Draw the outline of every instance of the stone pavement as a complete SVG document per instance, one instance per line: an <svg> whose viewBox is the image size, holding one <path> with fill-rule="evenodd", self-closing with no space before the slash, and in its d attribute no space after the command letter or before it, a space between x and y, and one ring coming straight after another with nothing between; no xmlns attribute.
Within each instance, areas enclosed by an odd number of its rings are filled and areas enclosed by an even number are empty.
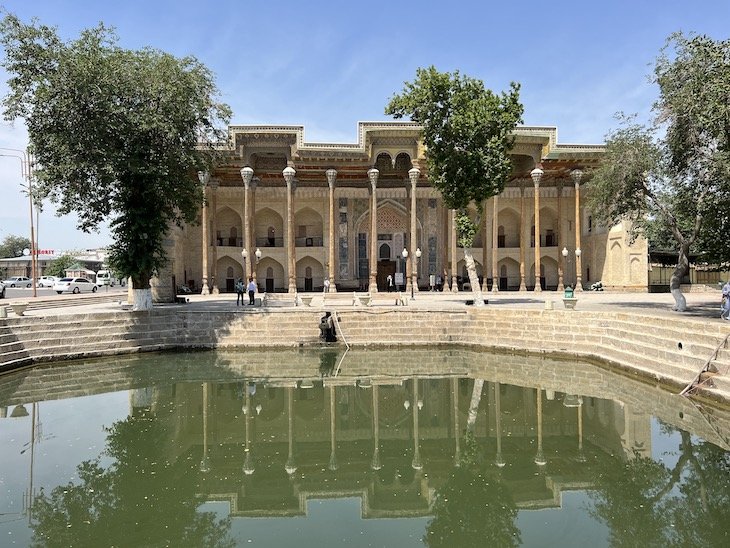
<svg viewBox="0 0 730 548"><path fill-rule="evenodd" d="M672 311L674 300L669 293L603 292L584 291L576 294L577 300L576 311L619 310L666 317L689 318L705 318L709 321L724 322L720 318L720 290L708 291L685 293L688 309L683 313ZM484 298L489 301L488 307L539 310L552 306L556 309L563 309L562 293L551 291L537 292L515 292L483 293ZM421 291L411 300L409 294L401 293L402 297L408 297L408 307L429 310L464 308L466 301L473 298L472 292L437 292ZM103 303L83 304L84 295L77 297L79 304L75 306L53 307L28 310L25 314L29 316L39 316L119 311L126 308L126 292L119 292L119 300ZM186 307L193 310L220 311L245 311L255 309L248 306L236 307L236 294L221 293L217 295L188 295L189 302L183 305L159 304L155 307ZM311 306L316 309L332 308L339 309L352 307L353 292L328 293L326 303L323 307L321 293L316 293ZM398 293L377 293L370 306L377 307L394 307ZM286 294L274 294L269 305L278 309L295 308L293 296ZM4 305L19 299L6 299ZM10 310L7 317L15 317Z"/></svg>

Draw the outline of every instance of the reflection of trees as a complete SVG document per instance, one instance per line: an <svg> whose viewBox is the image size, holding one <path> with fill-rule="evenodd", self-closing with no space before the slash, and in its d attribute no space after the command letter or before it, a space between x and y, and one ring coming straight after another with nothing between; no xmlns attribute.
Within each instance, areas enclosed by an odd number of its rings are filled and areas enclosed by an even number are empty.
<svg viewBox="0 0 730 548"><path fill-rule="evenodd" d="M730 454L708 442L694 442L688 432L681 432L680 456L672 470L663 464L637 454L627 462L616 459L606 459L599 467L592 515L610 527L610 544L615 546L727 546L730 541Z"/></svg>
<svg viewBox="0 0 730 548"><path fill-rule="evenodd" d="M164 447L166 438L162 426L149 414L142 412L115 423L108 431L107 447L103 455L115 459L114 463L105 468L100 463L100 458L82 463L77 467L79 482L57 487L48 496L42 492L33 502L33 546L92 546L102 544L112 546L233 546L232 541L228 538L229 520L216 520L213 513L198 513L196 509L202 501L195 497L197 476L197 459L181 459L170 463Z"/></svg>
<svg viewBox="0 0 730 548"><path fill-rule="evenodd" d="M433 508L434 517L428 524L424 541L429 547L516 546L521 542L519 529L515 525L517 510L508 489L497 476L485 472L485 466L478 463L477 452L477 444L473 434L467 430L464 441L465 450L459 467L454 468L446 482L438 491Z"/></svg>

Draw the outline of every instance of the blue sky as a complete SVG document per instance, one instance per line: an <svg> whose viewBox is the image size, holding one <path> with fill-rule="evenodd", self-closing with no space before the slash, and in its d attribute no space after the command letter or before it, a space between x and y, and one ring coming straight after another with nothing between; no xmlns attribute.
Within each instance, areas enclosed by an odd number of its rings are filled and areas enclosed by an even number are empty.
<svg viewBox="0 0 730 548"><path fill-rule="evenodd" d="M356 122L389 119L382 113L387 100L415 75L416 67L434 65L441 71L458 71L483 80L488 88L501 92L512 81L520 82L525 124L557 126L560 143L601 143L608 131L616 126L614 114L621 111L647 118L657 89L649 80L654 60L669 34L679 30L728 39L729 0L615 0L607 2L575 1L422 1L372 0L366 2L229 0L205 2L186 0L168 1L0 0L3 7L27 21L35 15L45 24L56 26L63 39L74 39L80 31L101 21L116 28L122 45L129 48L151 46L180 56L193 54L215 72L223 100L233 108L232 124L303 124L307 141L356 142ZM0 157L0 240L9 234L29 234L27 199L20 194L20 172L17 160ZM88 235L76 231L74 218L56 219L49 203L40 217L39 247L61 249L94 247L110 243L109 231ZM0 147L25 148L27 141L21 121L12 126L0 122ZM5 93L6 74L0 73L0 92Z"/></svg>

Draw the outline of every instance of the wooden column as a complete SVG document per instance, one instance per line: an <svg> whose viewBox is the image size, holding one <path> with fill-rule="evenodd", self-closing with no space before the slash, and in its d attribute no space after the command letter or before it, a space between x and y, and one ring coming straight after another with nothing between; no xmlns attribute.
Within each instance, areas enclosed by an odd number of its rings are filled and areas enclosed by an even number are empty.
<svg viewBox="0 0 730 548"><path fill-rule="evenodd" d="M557 291L564 291L564 259L561 252L562 248L563 236L562 232L564 223L562 216L562 192L563 188L561 180L557 184L557 217L558 223L556 239L557 237L557 246L558 254L557 252L558 264L558 282Z"/></svg>
<svg viewBox="0 0 730 548"><path fill-rule="evenodd" d="M493 279L492 292L495 293L499 292L499 279L498 256L498 196L496 195L492 197L493 203L492 234L492 277Z"/></svg>
<svg viewBox="0 0 730 548"><path fill-rule="evenodd" d="M540 236L540 212L539 187L543 172L540 168L536 168L532 170L531 175L534 184L535 232L535 283L534 292L542 292L540 281L541 255Z"/></svg>
<svg viewBox="0 0 730 548"><path fill-rule="evenodd" d="M336 268L336 250L335 241L336 237L335 226L335 188L337 175L337 171L333 169L326 170L329 192L328 196L329 208L328 246L327 260L328 268L327 277L330 283L329 292L336 292L335 276Z"/></svg>
<svg viewBox="0 0 730 548"><path fill-rule="evenodd" d="M455 218L456 214L456 210L450 210L450 240L451 262L451 292L458 292L457 273L457 245L456 222Z"/></svg>
<svg viewBox="0 0 730 548"><path fill-rule="evenodd" d="M526 235L529 231L525 225L528 224L525 213L525 183L523 179L520 183L520 217L519 228L520 232L519 236L520 246L520 282L519 291L523 292L526 291L525 276L526 244Z"/></svg>
<svg viewBox="0 0 730 548"><path fill-rule="evenodd" d="M371 217L370 238L370 251L369 270L370 268L368 291L371 293L377 293L378 290L377 285L377 211L377 184L379 173L378 169L372 168L367 172L370 183L371 196L370 219Z"/></svg>
<svg viewBox="0 0 730 548"><path fill-rule="evenodd" d="M198 174L200 180L203 185L203 201L201 213L202 237L201 248L202 246L202 275L201 286L202 284L201 294L206 295L210 294L208 283L208 252L209 248L208 231L208 205L207 201L208 195L208 184L210 177L208 173L200 171Z"/></svg>
<svg viewBox="0 0 730 548"><path fill-rule="evenodd" d="M295 169L289 166L283 170L283 175L285 179L287 188L287 247L288 293L297 293L296 274L296 249L294 231L294 208L293 195L296 187L296 183L294 178L296 173Z"/></svg>
<svg viewBox="0 0 730 548"><path fill-rule="evenodd" d="M576 273L576 284L575 291L583 291L582 280L582 264L581 257L582 253L581 248L581 232L582 226L580 214L580 182L584 173L578 169L571 171L571 177L574 183L575 189L575 243Z"/></svg>
<svg viewBox="0 0 730 548"><path fill-rule="evenodd" d="M244 278L248 275L253 276L255 281L255 250L251 244L250 209L250 189L254 172L252 168L248 167L241 168L241 174L244 185L244 222L243 249L247 251L247 256L244 260Z"/></svg>
<svg viewBox="0 0 730 548"><path fill-rule="evenodd" d="M217 285L216 275L217 271L217 248L218 244L217 233L217 190L219 186L219 181L215 180L211 180L210 184L211 190L211 221L213 233L213 243L211 251L211 294L219 294L219 289Z"/></svg>

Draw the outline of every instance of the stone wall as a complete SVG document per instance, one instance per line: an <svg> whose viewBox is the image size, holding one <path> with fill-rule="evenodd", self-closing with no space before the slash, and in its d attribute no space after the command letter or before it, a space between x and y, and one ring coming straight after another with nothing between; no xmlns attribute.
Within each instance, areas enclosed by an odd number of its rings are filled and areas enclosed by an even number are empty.
<svg viewBox="0 0 730 548"><path fill-rule="evenodd" d="M457 345L596 359L611 363L649 379L679 387L688 383L703 366L730 330L725 324L703 320L666 318L621 312L505 310L497 308L429 311L410 309L356 308L336 312L340 344L348 343L351 347ZM212 348L251 348L302 347L318 345L320 311L263 309L225 312L191 310L176 308L158 308L148 312L116 312L40 317L9 318L0 324L0 372L36 363L76 358L173 349ZM730 369L730 352L722 349L716 362L722 373ZM716 393L728 400L728 385L724 377L718 380Z"/></svg>

